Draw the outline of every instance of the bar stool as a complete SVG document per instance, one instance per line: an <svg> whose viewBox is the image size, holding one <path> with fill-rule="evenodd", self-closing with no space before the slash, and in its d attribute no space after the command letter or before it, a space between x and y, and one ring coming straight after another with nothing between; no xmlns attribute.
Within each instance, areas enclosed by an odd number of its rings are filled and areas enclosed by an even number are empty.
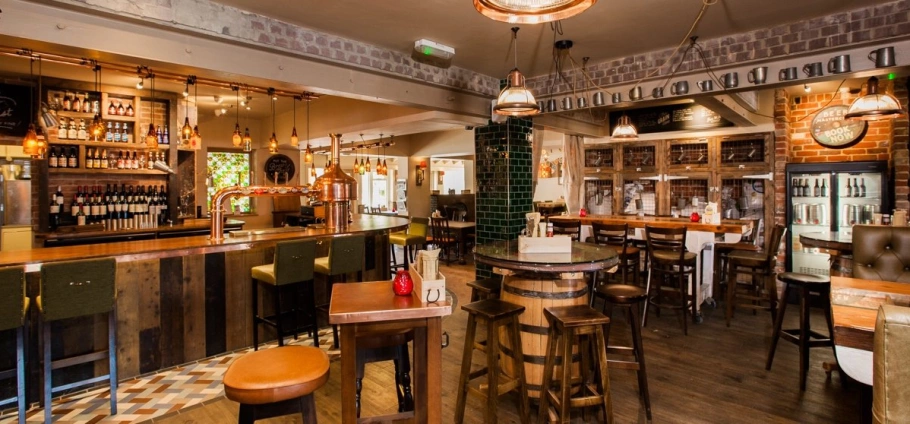
<svg viewBox="0 0 910 424"><path fill-rule="evenodd" d="M772 364L778 340L782 338L799 346L800 366L800 390L805 391L809 359L809 348L834 346L832 339L834 333L831 318L830 293L830 277L824 276L786 272L778 275L778 279L785 284L784 290L777 315L766 365L766 370L770 371ZM791 285L799 288L800 306L800 327L796 329L781 329ZM810 329L810 301L809 297L811 292L817 292L823 308L829 332L828 338Z"/></svg>
<svg viewBox="0 0 910 424"><path fill-rule="evenodd" d="M552 422L554 417L550 417L549 405L553 404L556 414L555 421L562 423L570 423L570 408L582 408L592 406L602 406L604 410L604 422L613 423L613 417L606 352L606 340L604 336L604 327L611 322L609 318L587 305L564 306L544 308L544 314L549 324L547 348L540 401L539 422ZM571 378L572 366L566 366L566 358L572 358L573 346L579 343L579 352L582 358L581 367L582 378L575 397L571 396L575 381ZM557 352L561 353L562 361L558 382L559 390L551 389ZM595 368L597 377L588 375L592 359L596 361ZM591 358L591 342L594 342L594 358Z"/></svg>
<svg viewBox="0 0 910 424"><path fill-rule="evenodd" d="M24 267L10 267L0 269L0 295L0 331L16 329L16 367L0 372L0 380L11 378L16 378L17 384L16 396L0 400L0 407L16 402L18 413L18 423L23 424L27 421L25 416L26 408L26 349L25 342L26 319L29 303L29 299L25 294Z"/></svg>
<svg viewBox="0 0 910 424"><path fill-rule="evenodd" d="M318 348L318 324L315 309L315 290L313 281L316 246L316 240L304 240L300 241L285 241L276 243L273 263L257 266L251 269L252 282L253 322L252 321L253 332L254 350L258 350L258 324L264 324L274 327L277 332L279 346L283 346L283 339L286 334L291 334L282 325L283 318L287 315L293 313L295 318L293 329L295 340L300 327L300 313L301 305L295 305L291 310L283 311L281 305L281 294L282 288L298 289L294 294L299 294L299 285L306 285L309 298L307 311L310 321L302 328L309 331L314 341L314 345ZM259 287L269 287L274 288L274 316L260 316L259 305Z"/></svg>
<svg viewBox="0 0 910 424"><path fill-rule="evenodd" d="M498 299L501 291L502 283L501 278L492 277L489 278L468 282L467 285L472 288L471 295L471 302L487 299Z"/></svg>
<svg viewBox="0 0 910 424"><path fill-rule="evenodd" d="M737 306L754 310L770 310L772 318L772 323L776 322L778 297L776 283L774 277L778 250L781 240L786 232L786 227L779 224L773 228L771 239L766 244L766 250L757 252L741 250L732 250L727 256L727 277L726 308L725 315L727 328L729 328L734 309ZM751 275L751 281L745 291L738 289L737 277L738 273L746 273ZM737 298L750 301L750 303L736 304ZM767 302L767 307L762 303Z"/></svg>
<svg viewBox="0 0 910 424"><path fill-rule="evenodd" d="M686 228L661 228L646 226L645 229L650 267L647 290L649 294L648 304L655 305L659 317L660 308L669 308L681 311L682 325L685 335L687 335L687 325L686 314L690 307L693 322L696 318L695 288L689 293L689 278L692 285L696 285L694 279L696 263L696 253L686 251ZM669 284L676 286L670 289L679 297L676 304L662 301L664 293L663 282L665 278ZM650 288L651 280L655 282L654 290ZM647 314L644 319L645 324L647 320Z"/></svg>
<svg viewBox="0 0 910 424"><path fill-rule="evenodd" d="M640 322L640 307L647 299L647 292L640 287L621 284L603 285L595 289L595 296L604 299L603 313L611 320L605 327L605 338L607 345L607 354L614 355L631 355L633 360L608 359L609 368L620 369L629 369L637 371L640 399L645 408L647 420L651 422L652 416L642 340ZM613 307L621 307L631 327L632 339L632 346L609 345L610 331L612 320ZM616 358L611 356L607 358Z"/></svg>
<svg viewBox="0 0 910 424"><path fill-rule="evenodd" d="M245 354L234 361L225 372L223 380L225 396L229 399L240 403L238 424L251 424L257 420L298 412L302 414L303 422L313 424L317 422L315 401L313 393L327 382L329 375L329 358L321 348L300 346L285 346Z"/></svg>
<svg viewBox="0 0 910 424"><path fill-rule="evenodd" d="M714 272L712 284L712 291L714 299L719 299L725 296L721 296L721 285L726 283L727 277L727 257L729 253L739 250L748 251L760 251L761 249L758 243L760 237L758 236L761 219L755 220L745 220L752 222L752 228L751 232L743 236L739 242L735 243L716 243L713 245L714 261Z"/></svg>
<svg viewBox="0 0 910 424"><path fill-rule="evenodd" d="M41 265L41 275L40 294L36 300L41 316L44 373L43 377L44 383L43 399L45 411L45 422L49 424L52 420L52 393L96 383L108 379L110 384L110 403L111 415L117 415L117 379L115 285L116 261L112 258L85 260L60 262ZM52 360L52 338L51 323L55 321L108 313L108 349L71 357ZM102 359L106 353L109 364L109 373L105 375L74 382L54 388L52 381L52 370L95 361Z"/></svg>
<svg viewBox="0 0 910 424"><path fill-rule="evenodd" d="M636 247L630 245L628 237L628 224L606 224L598 222L592 222L592 226L594 241L597 244L612 246L617 248L620 263L619 268L621 272L622 283L629 284L639 285L640 281L640 276L638 272L640 264L640 250Z"/></svg>
<svg viewBox="0 0 910 424"><path fill-rule="evenodd" d="M518 390L521 423L530 422L529 412L530 408L524 372L523 356L519 334L518 315L524 311L525 307L495 299L486 299L461 306L468 314L463 357L455 411L455 424L463 423L466 395L475 395L487 401L484 416L484 423L495 424L497 420L497 397L512 390ZM500 353L511 357L515 374L514 378L500 382L500 371L498 361ZM486 352L487 366L471 373L471 361L474 348ZM487 346L483 347L475 344L476 325L478 320L485 322L487 330ZM499 332L500 326L506 330L512 350L511 355L501 351L499 343ZM487 386L471 387L470 381L487 374Z"/></svg>
<svg viewBox="0 0 910 424"><path fill-rule="evenodd" d="M392 265L392 273L396 269L402 267L409 270L409 259L413 261L412 249L416 246L422 246L426 244L427 235L429 223L429 219L422 217L411 217L410 223L406 231L396 232L389 235L389 240L391 245ZM404 262L402 266L398 266L395 254L395 246L402 246L404 253Z"/></svg>
<svg viewBox="0 0 910 424"><path fill-rule="evenodd" d="M316 258L314 262L314 272L326 276L328 283L328 298L331 299L332 287L334 283L334 278L340 276L342 281L346 281L347 274L357 272L357 281L362 281L365 238L362 234L335 237L331 241L328 256ZM333 325L333 340L335 348L339 346L337 326ZM327 311L327 304L321 306Z"/></svg>

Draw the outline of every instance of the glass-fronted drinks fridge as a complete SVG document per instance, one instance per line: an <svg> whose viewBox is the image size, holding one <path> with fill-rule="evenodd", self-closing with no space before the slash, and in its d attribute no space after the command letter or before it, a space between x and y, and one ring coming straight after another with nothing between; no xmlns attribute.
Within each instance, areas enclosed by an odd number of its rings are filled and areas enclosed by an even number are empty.
<svg viewBox="0 0 910 424"><path fill-rule="evenodd" d="M803 246L800 242L800 235L806 233L824 233L836 238L848 240L852 237L852 226L856 224L872 224L876 214L890 213L891 202L886 162L859 162L788 164L786 169L787 199L787 271L821 275L830 275L830 255L815 247Z"/></svg>

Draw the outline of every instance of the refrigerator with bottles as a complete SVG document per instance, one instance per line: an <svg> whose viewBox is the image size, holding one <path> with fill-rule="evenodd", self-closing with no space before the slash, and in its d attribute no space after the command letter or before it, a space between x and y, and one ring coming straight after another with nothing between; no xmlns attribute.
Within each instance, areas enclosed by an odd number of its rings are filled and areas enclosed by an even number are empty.
<svg viewBox="0 0 910 424"><path fill-rule="evenodd" d="M890 213L891 203L887 162L881 161L863 162L817 163L805 164L788 164L786 168L787 206L787 231L786 242L788 271L820 275L830 275L830 255L818 248L803 246L800 242L800 235L804 233L825 233L848 241L852 236L852 226L856 224L872 224L876 214Z"/></svg>

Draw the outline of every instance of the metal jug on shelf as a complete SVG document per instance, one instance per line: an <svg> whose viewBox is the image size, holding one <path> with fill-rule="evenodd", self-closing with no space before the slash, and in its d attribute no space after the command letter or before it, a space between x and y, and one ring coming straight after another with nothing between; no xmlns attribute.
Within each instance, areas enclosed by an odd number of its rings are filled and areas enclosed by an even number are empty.
<svg viewBox="0 0 910 424"><path fill-rule="evenodd" d="M907 219L908 215L908 211L905 209L894 209L892 216L892 226L907 226L908 224Z"/></svg>

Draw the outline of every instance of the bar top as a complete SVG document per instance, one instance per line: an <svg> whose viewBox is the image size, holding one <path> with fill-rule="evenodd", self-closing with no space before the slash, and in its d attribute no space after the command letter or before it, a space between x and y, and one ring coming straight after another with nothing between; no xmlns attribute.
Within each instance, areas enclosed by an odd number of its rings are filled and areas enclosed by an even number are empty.
<svg viewBox="0 0 910 424"><path fill-rule="evenodd" d="M67 239L116 235L142 233L165 233L198 230L210 229L211 225L210 220L194 219L181 224L171 225L163 225L158 227L126 230L110 231L88 231L56 232L36 233L35 236L38 240L53 239ZM242 226L246 223L242 220L228 219L225 224L225 228Z"/></svg>
<svg viewBox="0 0 910 424"><path fill-rule="evenodd" d="M348 234L384 231L399 231L407 228L408 222L406 218L380 216L361 216L348 226L348 230L343 233L337 233L324 229L303 228L299 231L289 231L285 229L275 234L263 229L263 233L241 237L226 237L222 240L216 241L210 240L210 235L107 243L78 246L57 247L5 252L0 257L0 266L26 266L26 272L37 272L43 263L104 257L115 257L119 262L181 256L192 254L225 252L248 249L258 245L293 239L334 237Z"/></svg>
<svg viewBox="0 0 910 424"><path fill-rule="evenodd" d="M644 228L646 225L655 227L666 228L677 228L684 227L690 231L696 231L711 232L719 234L727 233L736 234L743 234L747 232L751 225L751 221L741 220L722 220L720 224L694 223L687 218L678 218L647 216L641 217L629 215L588 215L584 217L577 215L562 215L560 216L551 216L550 220L571 219L580 220L583 225L589 225L593 222L612 224L628 224L630 228Z"/></svg>
<svg viewBox="0 0 910 424"><path fill-rule="evenodd" d="M481 263L512 270L540 272L575 272L594 271L608 268L614 266L618 261L617 251L614 247L580 242L572 242L572 251L568 253L520 253L516 239L509 241L496 241L475 246L475 260Z"/></svg>
<svg viewBox="0 0 910 424"><path fill-rule="evenodd" d="M446 301L430 303L421 303L420 299L413 293L409 296L398 296L393 293L391 282L387 281L375 282L336 284L333 289L329 310L329 323L334 324L349 324L369 322L416 319L447 316L451 314L451 304Z"/></svg>

